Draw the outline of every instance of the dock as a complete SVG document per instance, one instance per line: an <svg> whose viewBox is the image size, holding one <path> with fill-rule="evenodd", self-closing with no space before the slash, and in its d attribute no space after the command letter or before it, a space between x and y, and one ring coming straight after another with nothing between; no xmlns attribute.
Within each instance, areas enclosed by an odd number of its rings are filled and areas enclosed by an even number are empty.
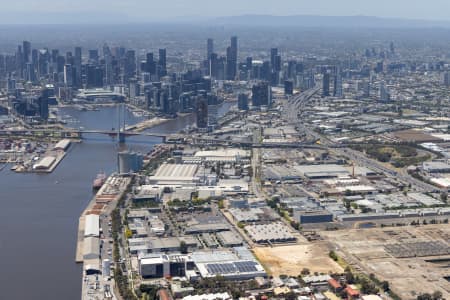
<svg viewBox="0 0 450 300"><path fill-rule="evenodd" d="M131 181L131 177L122 177L118 175L111 175L92 199L82 213L79 219L75 260L76 263L83 263L82 284L82 299L103 299L106 294L112 294L112 299L117 299L113 293L114 280L110 278L111 274L104 274L103 260L108 259L112 264L113 260L111 254L113 245L108 242L107 232L102 232L102 229L108 228L107 224L110 214L117 205L118 201L123 197ZM93 233L92 229L87 237L86 235L86 226L92 227L92 215L97 215L98 226ZM84 243L89 243L86 248Z"/></svg>
<svg viewBox="0 0 450 300"><path fill-rule="evenodd" d="M164 123L169 121L171 119L161 118L157 117L149 120L145 120L141 122L134 125L127 126L125 129L126 131L130 131L141 132L145 130Z"/></svg>

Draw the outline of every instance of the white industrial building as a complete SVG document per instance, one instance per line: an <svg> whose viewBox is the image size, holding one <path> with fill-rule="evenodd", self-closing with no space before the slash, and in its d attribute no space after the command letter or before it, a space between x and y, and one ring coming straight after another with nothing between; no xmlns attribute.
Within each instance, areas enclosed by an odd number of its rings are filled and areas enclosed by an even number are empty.
<svg viewBox="0 0 450 300"><path fill-rule="evenodd" d="M175 185L192 184L200 179L195 176L199 165L193 164L170 164L164 163L159 167L154 176L150 176L149 180L151 184L166 185Z"/></svg>
<svg viewBox="0 0 450 300"><path fill-rule="evenodd" d="M224 293L205 294L197 295L190 295L183 298L181 299L186 300L229 300L234 299L226 292Z"/></svg>
<svg viewBox="0 0 450 300"><path fill-rule="evenodd" d="M47 156L45 157L37 163L33 165L33 169L36 170L43 170L50 169L55 162L56 160L57 159L53 156Z"/></svg>
<svg viewBox="0 0 450 300"><path fill-rule="evenodd" d="M72 142L68 139L64 139L60 141L54 146L54 150L58 150L65 151L67 150L71 143Z"/></svg>
<svg viewBox="0 0 450 300"><path fill-rule="evenodd" d="M254 257L249 250L244 247L237 247L232 249L234 251L224 250L218 250L209 252L205 251L201 252L194 252L192 255L192 260L196 267L202 278L214 277L218 275L230 280L242 280L253 279L256 277L266 277L267 275L263 267Z"/></svg>
<svg viewBox="0 0 450 300"><path fill-rule="evenodd" d="M302 165L294 167L305 177L311 179L325 179L341 177L345 177L350 175L349 171L343 166L334 164L324 164L320 165Z"/></svg>
<svg viewBox="0 0 450 300"><path fill-rule="evenodd" d="M194 158L200 158L204 161L211 162L240 162L243 160L247 160L250 156L250 151L246 150L232 148L232 149L211 150L205 151L199 151L194 154Z"/></svg>
<svg viewBox="0 0 450 300"><path fill-rule="evenodd" d="M249 236L254 242L259 243L279 243L295 241L296 239L295 237L287 226L280 222L275 222L275 223L256 225L250 225L245 227L246 231L247 231Z"/></svg>
<svg viewBox="0 0 450 300"><path fill-rule="evenodd" d="M83 243L83 259L85 260L94 259L98 259L100 256L100 241L98 237L85 237Z"/></svg>
<svg viewBox="0 0 450 300"><path fill-rule="evenodd" d="M85 225L84 236L87 237L99 237L100 233L99 216L99 215L94 214L90 214L85 216Z"/></svg>

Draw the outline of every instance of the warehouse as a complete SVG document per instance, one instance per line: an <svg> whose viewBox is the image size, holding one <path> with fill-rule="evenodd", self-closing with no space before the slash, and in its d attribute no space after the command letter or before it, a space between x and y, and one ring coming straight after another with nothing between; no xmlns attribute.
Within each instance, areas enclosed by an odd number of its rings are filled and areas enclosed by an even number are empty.
<svg viewBox="0 0 450 300"><path fill-rule="evenodd" d="M365 194L370 194L376 191L376 190L374 187L366 185L350 185L346 186L336 187L336 189L340 194L345 193L348 191L352 192L350 193Z"/></svg>
<svg viewBox="0 0 450 300"><path fill-rule="evenodd" d="M184 241L189 249L197 248L197 241L194 237L187 236L183 237L174 237L160 238L156 239L156 238L149 239L149 251L154 253L159 252L173 252L180 251L180 246L182 241Z"/></svg>
<svg viewBox="0 0 450 300"><path fill-rule="evenodd" d="M261 220L265 221L278 220L280 216L273 211L273 210L268 207L258 207L256 208L240 209L234 208L230 208L229 211L233 218L237 222L257 222Z"/></svg>
<svg viewBox="0 0 450 300"><path fill-rule="evenodd" d="M99 259L100 255L100 242L99 238L95 237L85 237L83 243L83 258L84 260L95 259Z"/></svg>
<svg viewBox="0 0 450 300"><path fill-rule="evenodd" d="M425 194L419 193L408 193L408 197L426 206L443 205L444 203L432 197Z"/></svg>
<svg viewBox="0 0 450 300"><path fill-rule="evenodd" d="M258 262L250 260L238 260L236 261L221 262L201 263L197 263L196 266L200 273L203 278L221 276L229 280L244 280L253 279L256 277L265 277L266 273L263 268Z"/></svg>
<svg viewBox="0 0 450 300"><path fill-rule="evenodd" d="M401 216L397 213L369 213L367 214L358 214L360 215L353 214L349 214L338 216L338 219L343 222L348 221L363 221L378 220L385 219L400 218Z"/></svg>
<svg viewBox="0 0 450 300"><path fill-rule="evenodd" d="M194 164L172 164L164 163L159 167L154 176L150 176L149 180L151 184L165 185L175 185L192 184L199 181L199 179L195 177L198 167L198 165Z"/></svg>
<svg viewBox="0 0 450 300"><path fill-rule="evenodd" d="M349 176L349 171L341 165L331 164L324 164L322 165L304 165L296 166L296 168L300 173L303 176L309 179L314 180L333 178L341 177L345 176Z"/></svg>
<svg viewBox="0 0 450 300"><path fill-rule="evenodd" d="M162 190L160 187L151 185L143 185L136 188L135 195L133 195L133 202L135 203L151 201L155 202L159 202L161 198L162 194Z"/></svg>
<svg viewBox="0 0 450 300"><path fill-rule="evenodd" d="M186 236L182 237L153 238L137 238L129 239L129 249L131 254L136 254L141 253L145 254L152 253L162 253L179 252L181 243L183 240L190 251L197 248L197 241L194 237Z"/></svg>
<svg viewBox="0 0 450 300"><path fill-rule="evenodd" d="M230 280L242 280L253 279L256 277L266 277L267 275L260 263L256 261L254 257L248 249L241 247L235 249L235 251L223 250L216 250L212 252L201 251L192 253L192 260L197 268L202 278L215 277L218 275Z"/></svg>
<svg viewBox="0 0 450 300"><path fill-rule="evenodd" d="M269 166L264 168L263 171L263 180L268 181L274 182L279 181L297 181L301 180L301 177L297 169L290 167L287 165L272 165L274 166Z"/></svg>
<svg viewBox="0 0 450 300"><path fill-rule="evenodd" d="M244 180L228 179L220 180L218 184L214 186L198 186L197 189L199 198L205 199L211 197L220 197L226 195L240 195L247 194L249 190L248 183Z"/></svg>
<svg viewBox="0 0 450 300"><path fill-rule="evenodd" d="M188 234L213 233L214 232L226 231L229 230L229 226L225 223L203 223L201 224L191 225L185 229L185 233Z"/></svg>
<svg viewBox="0 0 450 300"><path fill-rule="evenodd" d="M325 210L312 210L310 211L294 211L294 219L300 223L301 224L319 223L328 222L332 222L333 220L333 214Z"/></svg>
<svg viewBox="0 0 450 300"><path fill-rule="evenodd" d="M99 215L91 214L85 216L85 227L84 236L87 237L99 237L100 233L99 222Z"/></svg>
<svg viewBox="0 0 450 300"><path fill-rule="evenodd" d="M224 231L222 232L218 232L216 235L221 244L225 247L232 247L241 246L243 243L242 238L237 234L231 231Z"/></svg>
<svg viewBox="0 0 450 300"><path fill-rule="evenodd" d="M236 222L256 222L260 220L259 214L260 215L264 214L262 213L264 212L260 208L242 209L230 208L229 211L233 218Z"/></svg>
<svg viewBox="0 0 450 300"><path fill-rule="evenodd" d="M149 254L139 258L139 267L140 275L144 278L159 278L173 276L185 276L187 269L193 269L194 266L189 256L176 254L171 255L157 254Z"/></svg>
<svg viewBox="0 0 450 300"><path fill-rule="evenodd" d="M71 143L72 142L68 139L64 139L60 141L54 146L54 150L58 150L65 151L67 150Z"/></svg>
<svg viewBox="0 0 450 300"><path fill-rule="evenodd" d="M279 243L292 242L296 240L296 239L291 232L287 226L280 222L275 223L260 225L250 225L245 227L245 229L252 240L257 243Z"/></svg>
<svg viewBox="0 0 450 300"><path fill-rule="evenodd" d="M423 162L423 170L429 173L450 173L450 164L444 162L436 161L432 161L428 162Z"/></svg>
<svg viewBox="0 0 450 300"><path fill-rule="evenodd" d="M247 161L250 156L250 151L246 150L238 149L223 149L221 150L199 151L195 153L195 158L200 158L205 161L218 162L238 162Z"/></svg>
<svg viewBox="0 0 450 300"><path fill-rule="evenodd" d="M52 156L47 156L45 157L37 163L33 165L33 169L36 170L45 170L50 169L55 162L56 160L56 158Z"/></svg>

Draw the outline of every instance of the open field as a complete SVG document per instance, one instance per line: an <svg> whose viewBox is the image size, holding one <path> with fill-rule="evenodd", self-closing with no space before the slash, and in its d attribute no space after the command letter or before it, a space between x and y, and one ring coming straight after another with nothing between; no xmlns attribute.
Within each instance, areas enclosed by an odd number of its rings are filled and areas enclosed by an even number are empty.
<svg viewBox="0 0 450 300"><path fill-rule="evenodd" d="M310 244L302 244L272 247L256 247L253 250L258 259L267 269L270 274L276 276L282 274L296 276L300 274L303 268L308 268L312 273L317 272L321 273L338 272L342 272L343 270L339 265L328 256L329 250L327 246L323 243L314 243Z"/></svg>
<svg viewBox="0 0 450 300"><path fill-rule="evenodd" d="M442 292L444 298L449 299L450 295L450 270L449 266L450 258L450 226L446 224L415 227L399 227L343 230L339 231L325 231L320 233L325 239L335 244L338 254L356 270L368 274L373 273L381 280L387 280L394 292L403 299L416 299L417 294L438 291Z"/></svg>

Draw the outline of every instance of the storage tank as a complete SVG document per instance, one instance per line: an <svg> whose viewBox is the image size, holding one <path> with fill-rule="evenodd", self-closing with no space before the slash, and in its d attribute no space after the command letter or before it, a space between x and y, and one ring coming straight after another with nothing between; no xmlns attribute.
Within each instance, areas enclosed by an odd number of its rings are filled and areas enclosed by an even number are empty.
<svg viewBox="0 0 450 300"><path fill-rule="evenodd" d="M139 171L142 167L143 163L143 155L139 153L127 151L123 151L125 152L119 152L118 155L118 170L120 174L131 173Z"/></svg>

